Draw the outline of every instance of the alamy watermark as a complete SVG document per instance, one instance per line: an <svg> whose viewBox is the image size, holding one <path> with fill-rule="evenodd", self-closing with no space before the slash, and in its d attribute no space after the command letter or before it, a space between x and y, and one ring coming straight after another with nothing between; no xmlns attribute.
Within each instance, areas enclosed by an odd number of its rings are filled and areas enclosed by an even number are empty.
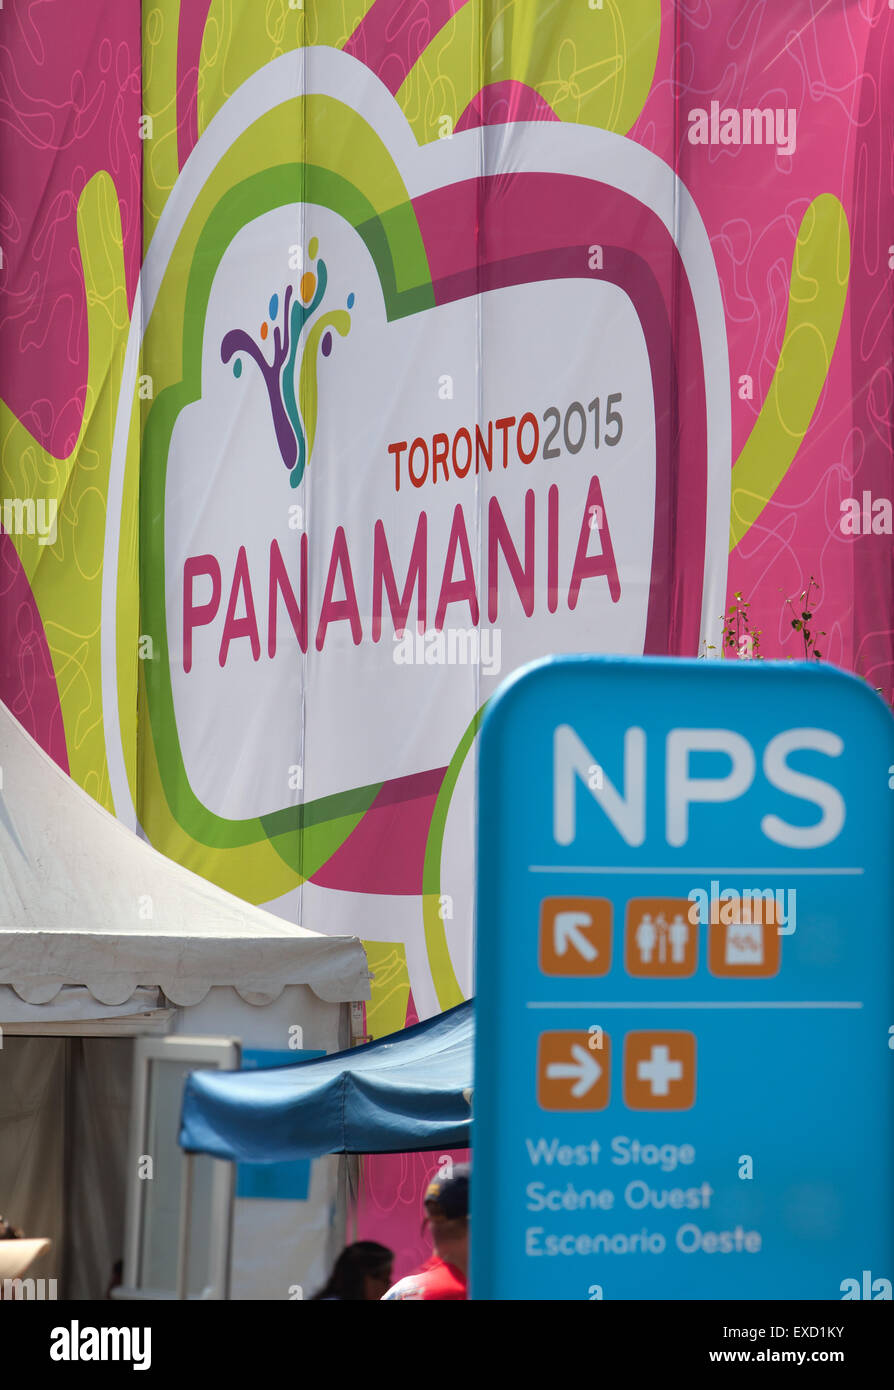
<svg viewBox="0 0 894 1390"><path fill-rule="evenodd" d="M0 504L0 521L4 533L11 535L37 535L39 545L55 544L57 536L57 501L53 498L4 498Z"/></svg>
<svg viewBox="0 0 894 1390"><path fill-rule="evenodd" d="M393 661L399 665L466 665L479 666L486 675L499 674L501 667L501 633L499 629L485 628L472 628L424 629L419 624L415 633L405 628L394 632Z"/></svg>
<svg viewBox="0 0 894 1390"><path fill-rule="evenodd" d="M78 1320L71 1320L68 1326L59 1326L52 1329L49 1352L50 1360L67 1362L84 1361L118 1361L131 1362L133 1371L143 1371L151 1368L151 1327L97 1327L80 1324Z"/></svg>
<svg viewBox="0 0 894 1390"><path fill-rule="evenodd" d="M24 1278L18 1277L13 1279L5 1278L2 1282L2 1296L4 1301L23 1300L50 1301L57 1299L57 1278Z"/></svg>
<svg viewBox="0 0 894 1390"><path fill-rule="evenodd" d="M720 888L719 880L711 880L710 891L695 888L688 893L688 900L693 904L688 913L690 924L709 923L713 925L760 924L777 925L778 935L793 935L796 929L796 889L750 888Z"/></svg>
<svg viewBox="0 0 894 1390"><path fill-rule="evenodd" d="M693 108L688 113L688 142L694 145L730 145L735 146L774 145L779 153L788 156L794 155L797 144L797 111L792 108L721 108L720 102L714 99L708 108Z"/></svg>

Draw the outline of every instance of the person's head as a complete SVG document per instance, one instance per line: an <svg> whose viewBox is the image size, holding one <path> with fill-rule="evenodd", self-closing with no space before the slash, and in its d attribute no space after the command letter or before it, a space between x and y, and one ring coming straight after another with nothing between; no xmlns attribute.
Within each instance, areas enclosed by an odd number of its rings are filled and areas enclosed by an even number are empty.
<svg viewBox="0 0 894 1390"><path fill-rule="evenodd" d="M360 1241L346 1247L339 1256L327 1284L315 1295L315 1299L338 1299L348 1301L379 1301L392 1284L393 1253L388 1247L372 1241Z"/></svg>
<svg viewBox="0 0 894 1390"><path fill-rule="evenodd" d="M453 1164L449 1176L436 1176L429 1184L424 1197L425 1219L430 1231L435 1252L441 1258L466 1272L468 1256L469 1164Z"/></svg>

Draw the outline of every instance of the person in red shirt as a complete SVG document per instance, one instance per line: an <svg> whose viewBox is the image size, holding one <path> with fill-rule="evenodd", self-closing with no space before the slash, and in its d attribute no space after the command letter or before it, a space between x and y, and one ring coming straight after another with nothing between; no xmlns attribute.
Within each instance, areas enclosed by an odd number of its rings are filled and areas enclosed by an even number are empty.
<svg viewBox="0 0 894 1390"><path fill-rule="evenodd" d="M432 1258L417 1271L396 1282L384 1295L382 1300L467 1300L469 1164L454 1164L450 1176L433 1178L426 1190L424 1200L425 1217L431 1233L434 1252Z"/></svg>

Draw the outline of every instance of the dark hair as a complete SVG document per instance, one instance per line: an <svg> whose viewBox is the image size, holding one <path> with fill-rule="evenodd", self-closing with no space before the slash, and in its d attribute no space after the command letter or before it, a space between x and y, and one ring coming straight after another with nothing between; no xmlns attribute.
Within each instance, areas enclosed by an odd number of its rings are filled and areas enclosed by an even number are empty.
<svg viewBox="0 0 894 1390"><path fill-rule="evenodd" d="M394 1259L393 1251L381 1244L371 1241L360 1241L346 1247L337 1259L331 1275L325 1286L313 1295L314 1299L335 1299L357 1301L364 1299L364 1278L368 1275L386 1275Z"/></svg>
<svg viewBox="0 0 894 1390"><path fill-rule="evenodd" d="M23 1233L21 1229L13 1227L11 1223L2 1216L0 1216L0 1239L19 1239L23 1238Z"/></svg>

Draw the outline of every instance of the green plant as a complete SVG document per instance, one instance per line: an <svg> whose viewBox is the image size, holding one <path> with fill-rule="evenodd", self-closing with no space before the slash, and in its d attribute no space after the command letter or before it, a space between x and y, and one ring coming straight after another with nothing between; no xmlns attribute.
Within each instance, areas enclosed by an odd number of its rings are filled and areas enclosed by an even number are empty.
<svg viewBox="0 0 894 1390"><path fill-rule="evenodd" d="M792 599L787 597L786 602L793 616L791 623L792 628L801 634L804 645L804 660L822 660L822 653L816 647L816 635L810 626L814 616L814 588L817 600L821 593L818 582L810 575L807 588L800 596L800 608L796 608ZM818 636L827 635L824 629L819 631Z"/></svg>
<svg viewBox="0 0 894 1390"><path fill-rule="evenodd" d="M757 629L752 626L750 615L750 602L743 600L741 590L734 594L735 603L731 604L722 619L723 625L723 646L725 655L730 654L727 649L732 649L738 659L762 659L759 648L762 629Z"/></svg>
<svg viewBox="0 0 894 1390"><path fill-rule="evenodd" d="M735 656L739 659L763 659L760 650L761 629L754 628L750 616L750 601L743 600L742 591L735 591L734 600L720 619L722 625L722 650L724 656ZM785 602L792 614L791 628L801 634L804 647L804 659L818 661L824 658L816 644L817 638L826 636L826 630L815 630L811 625L815 615L815 604L821 592L818 582L811 573L806 590L800 594L797 608L794 599L786 598ZM699 656L703 657L717 649L704 638Z"/></svg>

